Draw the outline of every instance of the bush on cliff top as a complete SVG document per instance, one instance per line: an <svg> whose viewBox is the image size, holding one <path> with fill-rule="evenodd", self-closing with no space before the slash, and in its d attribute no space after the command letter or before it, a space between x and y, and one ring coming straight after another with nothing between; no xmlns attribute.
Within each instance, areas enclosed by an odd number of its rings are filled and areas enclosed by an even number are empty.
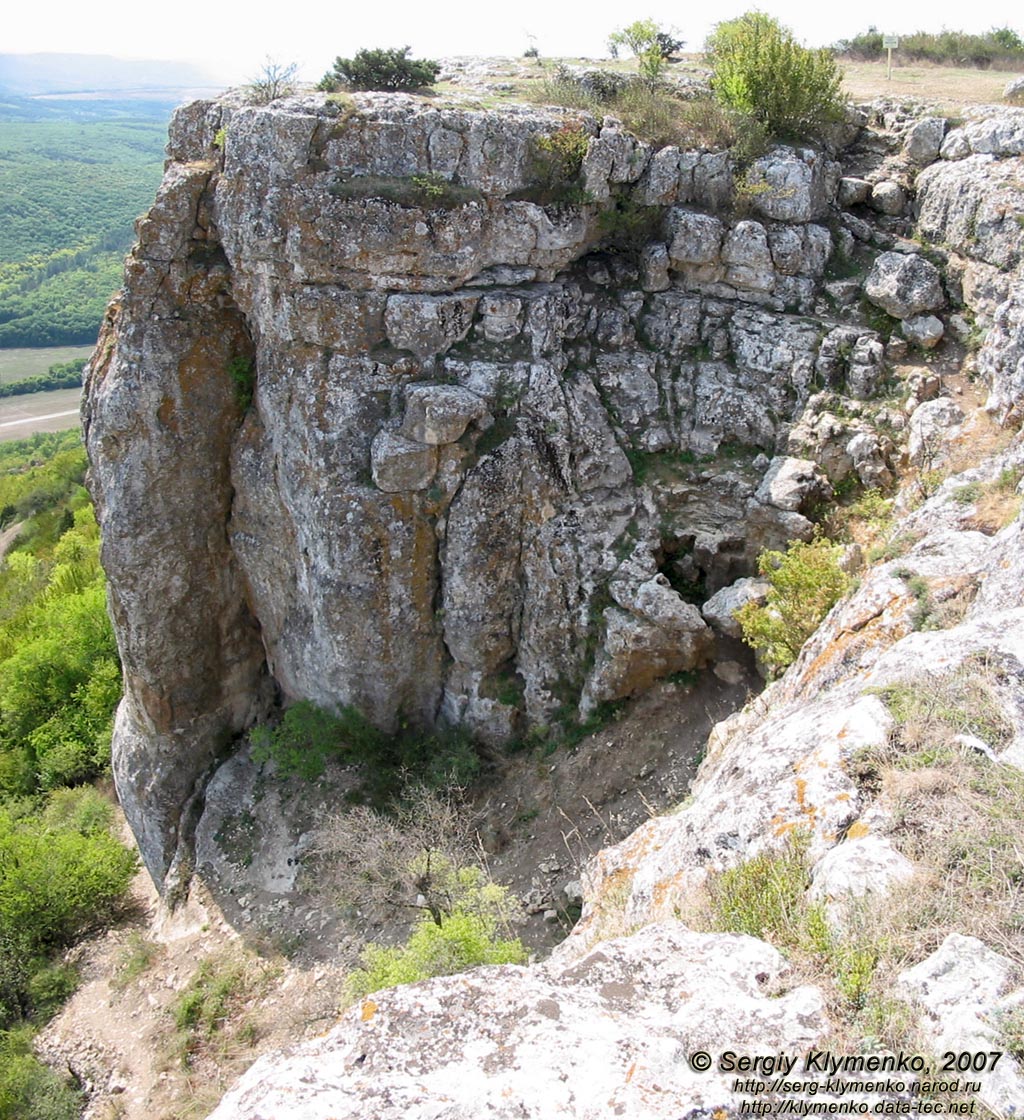
<svg viewBox="0 0 1024 1120"><path fill-rule="evenodd" d="M831 51L806 49L798 44L791 32L772 18L760 12L749 12L738 18L718 24L706 44L706 51L714 68L712 88L722 106L760 121L771 135L784 139L798 139L816 136L842 116L841 74Z"/></svg>
<svg viewBox="0 0 1024 1120"><path fill-rule="evenodd" d="M410 47L402 48L385 49L381 48L360 50L351 60L337 57L332 69L326 73L317 87L321 90L331 92L343 87L357 90L410 91L433 85L440 71L440 65L434 61L408 58Z"/></svg>

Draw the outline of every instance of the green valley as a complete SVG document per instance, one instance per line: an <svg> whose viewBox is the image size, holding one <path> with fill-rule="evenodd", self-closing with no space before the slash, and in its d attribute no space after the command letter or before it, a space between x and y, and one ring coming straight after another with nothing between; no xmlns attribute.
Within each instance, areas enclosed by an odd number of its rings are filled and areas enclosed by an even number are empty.
<svg viewBox="0 0 1024 1120"><path fill-rule="evenodd" d="M0 306L0 348L89 344L94 342L105 305L121 282L123 259L133 237L132 221L151 204L161 173L166 126L163 121L144 118L99 120L51 119L29 121L11 118L0 105Z"/></svg>

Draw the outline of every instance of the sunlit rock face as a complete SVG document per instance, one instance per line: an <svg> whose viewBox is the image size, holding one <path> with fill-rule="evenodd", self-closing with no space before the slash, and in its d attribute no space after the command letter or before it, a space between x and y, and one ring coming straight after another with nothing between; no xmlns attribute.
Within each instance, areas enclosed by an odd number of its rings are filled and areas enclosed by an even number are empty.
<svg viewBox="0 0 1024 1120"><path fill-rule="evenodd" d="M678 594L685 584L710 593L751 572L759 549L811 531L803 516L763 498L753 458L775 447L810 393L821 333L806 317L833 247L826 218L838 183L838 166L817 152L780 148L759 161L755 212L742 218L729 214L734 180L728 154L652 150L611 122L569 122L557 111L436 109L408 96L363 94L352 109L313 95L258 108L201 101L178 110L172 124L166 177L128 263L125 292L112 307L91 372L84 415L127 688L115 742L117 786L157 881L188 851L189 809L230 740L278 700L356 706L377 725L459 723L496 742L556 716L634 694L659 676L703 664L713 643L698 607ZM567 127L585 132L584 201L554 202L537 187L539 139ZM636 243L607 252L609 211L646 206ZM673 457L694 465L685 484L665 484L658 464Z"/></svg>

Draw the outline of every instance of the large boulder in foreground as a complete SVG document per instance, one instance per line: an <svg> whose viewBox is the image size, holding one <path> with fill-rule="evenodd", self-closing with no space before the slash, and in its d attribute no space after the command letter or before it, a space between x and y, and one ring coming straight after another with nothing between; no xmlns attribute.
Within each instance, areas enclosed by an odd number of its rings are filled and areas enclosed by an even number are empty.
<svg viewBox="0 0 1024 1120"><path fill-rule="evenodd" d="M491 968L379 992L350 1009L333 1031L285 1056L271 1055L256 1062L221 1103L209 1120L339 1120L356 1116L384 1120L483 1118L490 1120L542 1120L617 1116L648 1120L670 1120L737 1107L744 1094L733 1092L734 1075L716 1069L721 1051L802 1053L829 1028L820 992L805 985L775 996L790 970L777 950L749 936L695 933L676 922L652 926L633 937L609 941L569 966ZM690 1066L688 1056L697 1051L715 1055L716 1067L703 1072Z"/></svg>

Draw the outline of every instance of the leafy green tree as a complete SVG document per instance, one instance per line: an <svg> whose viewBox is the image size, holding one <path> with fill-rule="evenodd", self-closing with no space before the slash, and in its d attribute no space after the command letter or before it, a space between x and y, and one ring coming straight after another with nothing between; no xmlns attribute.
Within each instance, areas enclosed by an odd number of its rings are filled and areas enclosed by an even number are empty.
<svg viewBox="0 0 1024 1120"><path fill-rule="evenodd" d="M26 1027L10 1031L0 1031L0 1120L77 1120L84 1102L81 1093L37 1060L32 1051L32 1030Z"/></svg>
<svg viewBox="0 0 1024 1120"><path fill-rule="evenodd" d="M812 50L799 45L791 32L771 17L761 12L749 12L738 18L718 24L706 44L706 52L714 69L712 88L716 98L725 108L756 118L774 137L795 139L815 137L843 116L844 100L840 91L841 75L832 52L824 49Z"/></svg>
<svg viewBox="0 0 1024 1120"><path fill-rule="evenodd" d="M430 86L435 82L441 68L436 61L408 58L410 47L399 48L362 49L352 59L336 58L332 70L327 72L317 88L330 91L343 86L356 90L409 91Z"/></svg>
<svg viewBox="0 0 1024 1120"><path fill-rule="evenodd" d="M619 50L626 48L637 60L640 75L649 85L657 82L665 69L667 57L671 54L675 43L652 19L636 20L624 28L613 32L609 39L609 50L613 57L618 57ZM666 54L666 46L671 48Z"/></svg>

